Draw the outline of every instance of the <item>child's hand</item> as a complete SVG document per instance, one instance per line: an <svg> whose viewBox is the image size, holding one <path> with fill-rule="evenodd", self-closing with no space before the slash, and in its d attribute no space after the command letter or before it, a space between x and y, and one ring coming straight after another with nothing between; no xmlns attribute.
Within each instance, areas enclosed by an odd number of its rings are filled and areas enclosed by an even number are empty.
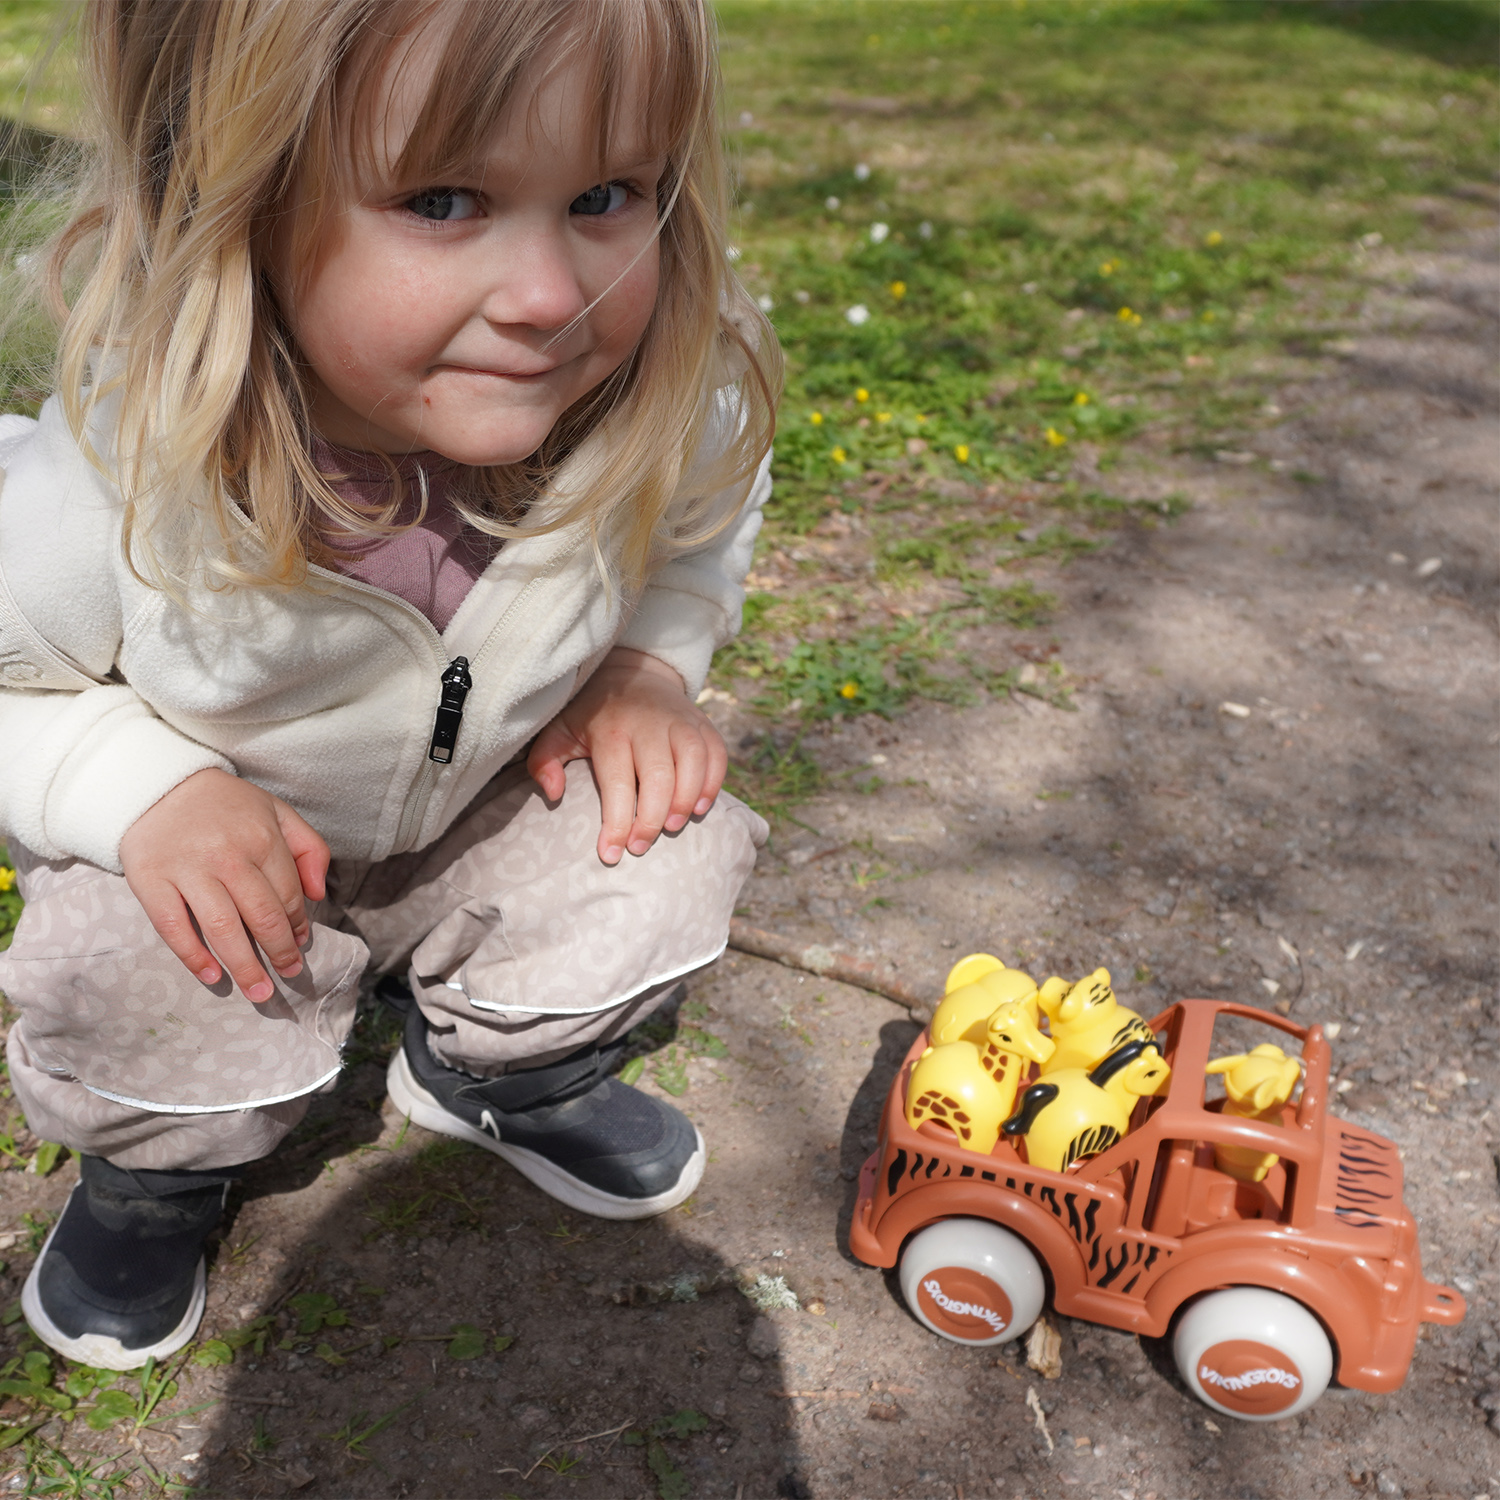
<svg viewBox="0 0 1500 1500"><path fill-rule="evenodd" d="M303 969L299 949L311 931L304 898L322 899L330 852L325 842L291 807L252 783L212 768L189 776L132 824L121 841L120 856L126 879L161 939L202 983L214 984L226 969L248 999L259 1004L271 998L274 986L254 951L257 943L278 973L290 979Z"/></svg>
<svg viewBox="0 0 1500 1500"><path fill-rule="evenodd" d="M645 653L617 646L566 708L539 734L528 757L527 769L550 799L561 798L565 786L564 765L571 760L590 758L601 795L603 822L597 848L602 862L613 866L626 851L644 855L661 831L676 832L694 815L706 814L720 790L727 767L727 750L712 722L686 697L682 680L673 668Z"/></svg>

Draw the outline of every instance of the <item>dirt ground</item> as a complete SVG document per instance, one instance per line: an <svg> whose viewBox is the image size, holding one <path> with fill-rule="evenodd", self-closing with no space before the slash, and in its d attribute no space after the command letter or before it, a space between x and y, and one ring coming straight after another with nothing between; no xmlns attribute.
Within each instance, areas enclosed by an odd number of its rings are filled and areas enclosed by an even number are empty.
<svg viewBox="0 0 1500 1500"><path fill-rule="evenodd" d="M1417 259L1372 252L1361 332L1306 351L1251 449L1201 464L1171 457L1110 477L1117 490L1190 496L1193 509L1175 524L1118 530L1111 546L1041 580L1064 604L1050 636L1075 688L1076 713L1026 697L826 727L811 746L828 770L870 768L799 810L762 857L741 909L755 925L873 959L932 994L957 955L986 948L1042 977L1108 966L1125 1002L1146 1013L1181 995L1233 996L1335 1024L1339 1111L1400 1144L1427 1276L1459 1286L1470 1302L1460 1329L1426 1329L1405 1387L1385 1397L1334 1388L1305 1416L1270 1427L1214 1420L1178 1386L1163 1347L1062 1319L1062 1377L1045 1381L1020 1359L940 1342L908 1316L888 1276L851 1260L845 1234L858 1166L874 1145L878 1106L917 1028L899 1005L735 952L694 982L671 1060L690 1056L684 1038L711 1031L729 1055L692 1052L683 1102L712 1146L704 1187L686 1208L646 1224L610 1225L568 1214L482 1152L446 1151L384 1110L381 1066L359 1061L282 1155L249 1174L211 1272L206 1336L280 1314L269 1345L215 1369L188 1365L173 1410L218 1403L142 1432L134 1450L197 1493L234 1496L888 1496L1258 1500L1321 1496L1500 1497L1500 1446L1483 1404L1500 1405L1496 1240L1497 1044L1497 626L1497 236L1488 228ZM0 1224L58 1206L75 1176L71 1165L48 1177L0 1175ZM802 1308L759 1313L737 1286L757 1276L782 1277ZM312 1292L349 1319L297 1336L287 1299ZM450 1358L446 1341L461 1322L486 1336L478 1358ZM732 743L758 726L734 704L714 704ZM68 1451L122 1451L118 1433L92 1437L76 1425ZM632 1447L625 1437L684 1410L692 1416ZM996 665L1014 664L1015 633L995 633ZM10 1250L9 1299L31 1258Z"/></svg>

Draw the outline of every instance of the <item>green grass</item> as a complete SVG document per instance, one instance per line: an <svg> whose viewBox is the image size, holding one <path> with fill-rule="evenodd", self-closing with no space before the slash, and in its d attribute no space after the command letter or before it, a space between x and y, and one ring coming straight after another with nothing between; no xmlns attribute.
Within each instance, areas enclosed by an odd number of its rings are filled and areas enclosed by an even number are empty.
<svg viewBox="0 0 1500 1500"><path fill-rule="evenodd" d="M1052 669L1021 682L1021 665L994 664L994 628L1036 629L1053 604L1026 576L1100 547L1112 527L1170 523L1185 501L1132 499L1121 478L1249 440L1298 349L1344 325L1362 298L1361 263L1373 244L1420 245L1438 224L1479 213L1452 195L1492 181L1497 142L1497 7L1437 0L1295 4L1256 0L991 0L987 3L728 2L718 7L739 202L734 233L740 272L776 324L789 364L767 517L744 634L716 659L716 685L783 723L904 710L916 696L961 702L977 691L1033 691L1065 702ZM742 785L766 778L764 747L740 756ZM842 537L841 569L807 545Z"/></svg>

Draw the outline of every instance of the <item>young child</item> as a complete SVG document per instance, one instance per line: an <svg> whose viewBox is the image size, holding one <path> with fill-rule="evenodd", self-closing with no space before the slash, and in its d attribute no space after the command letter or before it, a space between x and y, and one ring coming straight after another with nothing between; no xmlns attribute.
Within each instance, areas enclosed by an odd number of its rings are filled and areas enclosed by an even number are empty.
<svg viewBox="0 0 1500 1500"><path fill-rule="evenodd" d="M20 1017L9 1032L9 1075L32 1130L81 1154L81 1178L23 1290L23 1310L37 1336L72 1359L123 1370L184 1346L204 1308L203 1244L242 1165L268 1154L336 1076L360 992L382 975L415 997L387 1080L395 1106L424 1127L487 1147L570 1207L613 1219L654 1215L688 1197L704 1171L704 1144L684 1115L611 1076L626 1034L686 975L716 958L766 825L721 789L726 749L694 702L714 649L736 632L766 476L778 363L772 334L728 268L712 28L696 0L92 0L83 52L100 126L96 172L51 257L50 288L64 319L56 392L37 420L0 417L0 739L7 747L0 816L27 905L0 978Z"/></svg>

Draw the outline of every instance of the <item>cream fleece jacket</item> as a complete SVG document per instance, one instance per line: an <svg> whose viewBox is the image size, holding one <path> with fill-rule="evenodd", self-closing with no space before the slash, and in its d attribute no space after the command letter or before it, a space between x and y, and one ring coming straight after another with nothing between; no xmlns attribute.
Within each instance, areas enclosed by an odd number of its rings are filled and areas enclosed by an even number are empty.
<svg viewBox="0 0 1500 1500"><path fill-rule="evenodd" d="M210 766L243 776L294 806L342 858L375 860L431 844L485 783L559 711L616 643L647 652L673 665L696 695L715 649L739 630L745 578L770 484L764 463L738 515L708 544L663 562L634 601L604 587L583 525L507 544L474 586L443 633L396 596L319 569L315 588L190 592L183 607L136 579L122 557L120 496L80 451L54 397L36 420L0 415L0 831L49 859L73 857L119 872L119 842L136 818L186 777ZM473 679L451 763L441 766L427 756L445 668L465 656ZM733 402L720 394L727 422Z"/></svg>

